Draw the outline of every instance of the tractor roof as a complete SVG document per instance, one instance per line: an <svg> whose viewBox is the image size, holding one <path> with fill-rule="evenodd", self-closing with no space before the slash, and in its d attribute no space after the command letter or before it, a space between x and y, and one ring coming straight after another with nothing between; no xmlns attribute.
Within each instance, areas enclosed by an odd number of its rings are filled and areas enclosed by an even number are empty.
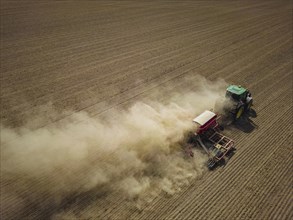
<svg viewBox="0 0 293 220"><path fill-rule="evenodd" d="M202 126L203 125L207 123L209 121L214 117L216 116L216 114L210 111L207 110L205 111L195 118L194 117L193 122L195 122Z"/></svg>
<svg viewBox="0 0 293 220"><path fill-rule="evenodd" d="M234 85L230 85L227 87L227 91L228 91L234 94L239 95L243 94L246 90L246 89L240 86Z"/></svg>

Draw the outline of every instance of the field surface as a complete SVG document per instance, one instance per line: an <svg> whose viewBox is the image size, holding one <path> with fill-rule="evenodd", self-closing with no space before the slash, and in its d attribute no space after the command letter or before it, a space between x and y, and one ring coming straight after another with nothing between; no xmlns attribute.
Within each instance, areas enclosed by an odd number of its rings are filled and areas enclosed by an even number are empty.
<svg viewBox="0 0 293 220"><path fill-rule="evenodd" d="M163 194L137 208L126 198L115 196L115 193L105 196L93 196L81 195L73 200L66 200L56 207L47 206L42 208L16 209L15 213L1 210L3 219L17 218L100 219L293 219L292 202L292 26L292 1L114 1L47 1L43 0L9 1L3 0L1 7L1 126L16 128L23 126L29 116L40 115L45 116L33 124L34 128L43 127L64 119L74 112L85 111L92 117L101 117L115 109L127 107L140 100L157 95L157 91L167 86L175 91L181 88L192 90L192 83L186 83L182 78L200 75L210 80L223 79L227 82L248 87L253 94L255 115L243 124L234 125L229 131L229 136L237 142L237 151L225 166L219 168L212 172L205 172L198 178L186 185L178 192L170 196ZM62 113L53 116L49 116L48 109L41 106L49 104ZM18 203L11 198L1 197L1 206ZM159 99L164 101L163 94ZM2 185L9 184L2 181Z"/></svg>

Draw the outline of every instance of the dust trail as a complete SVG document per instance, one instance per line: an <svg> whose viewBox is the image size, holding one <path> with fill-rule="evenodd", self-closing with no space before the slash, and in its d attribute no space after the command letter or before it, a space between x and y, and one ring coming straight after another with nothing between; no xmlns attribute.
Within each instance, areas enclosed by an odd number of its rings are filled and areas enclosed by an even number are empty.
<svg viewBox="0 0 293 220"><path fill-rule="evenodd" d="M3 217L24 216L29 216L29 212L40 210L46 210L59 205L67 198L75 194L80 194L91 191L104 191L109 193L115 190L129 198L137 198L146 193L156 194L163 191L169 194L177 192L180 187L200 175L205 170L204 166L205 156L198 150L194 150L195 154L194 158L187 157L182 148L183 139L186 132L194 130L192 119L203 110L213 108L216 101L223 94L224 81L211 82L199 77L196 91L174 95L169 103L163 104L155 100L147 103L137 102L127 110L116 111L116 118L104 120L89 117L85 112L75 113L64 122L35 130L25 126L15 129L1 126L1 206Z"/></svg>

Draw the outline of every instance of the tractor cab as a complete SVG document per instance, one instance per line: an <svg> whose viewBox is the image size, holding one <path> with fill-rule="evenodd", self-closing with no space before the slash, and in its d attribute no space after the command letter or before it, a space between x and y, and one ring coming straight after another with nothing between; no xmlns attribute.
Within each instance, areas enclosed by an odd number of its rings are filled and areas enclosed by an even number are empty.
<svg viewBox="0 0 293 220"><path fill-rule="evenodd" d="M227 87L226 94L226 98L227 98L235 103L233 104L235 104L233 108L230 112L231 112L235 120L239 119L243 114L245 111L249 111L252 105L253 100L250 91L245 88L241 86L234 85L230 85Z"/></svg>
<svg viewBox="0 0 293 220"><path fill-rule="evenodd" d="M246 102L245 101L249 92L248 90L240 86L234 85L229 85L227 88L226 93L226 97L232 99L232 100L237 102L242 101Z"/></svg>

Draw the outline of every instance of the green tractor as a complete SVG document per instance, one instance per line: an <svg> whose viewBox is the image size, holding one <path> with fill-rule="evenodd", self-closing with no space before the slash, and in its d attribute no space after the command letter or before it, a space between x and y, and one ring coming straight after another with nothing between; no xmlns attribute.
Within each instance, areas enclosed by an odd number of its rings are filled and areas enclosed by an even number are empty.
<svg viewBox="0 0 293 220"><path fill-rule="evenodd" d="M238 120L245 112L249 112L251 107L253 103L253 100L251 94L248 89L244 88L240 86L234 85L229 85L227 88L226 93L226 97L232 104L232 109L230 109L230 114L231 112L234 120Z"/></svg>

